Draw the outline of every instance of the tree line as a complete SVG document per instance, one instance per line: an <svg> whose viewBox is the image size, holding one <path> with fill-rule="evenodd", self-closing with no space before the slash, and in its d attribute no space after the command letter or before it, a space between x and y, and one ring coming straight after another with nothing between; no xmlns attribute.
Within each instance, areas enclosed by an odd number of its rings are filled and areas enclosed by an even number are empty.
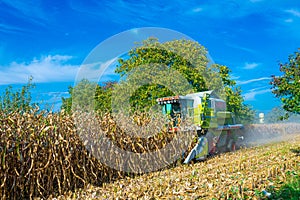
<svg viewBox="0 0 300 200"><path fill-rule="evenodd" d="M112 112L112 101L119 100L114 97L127 93L119 86L126 82L127 77L133 77L127 88L134 88L138 80L148 76L149 71L145 70L138 71L138 75L132 76L133 72L141 66L147 66L151 70L155 72L153 76L165 76L165 74L158 74L163 65L171 75L176 76L175 71L188 82L188 88L183 86L180 81L173 77L169 80L176 86L176 91L181 93L176 94L169 88L164 85L160 82L147 82L133 91L129 99L129 103L132 108L147 111L156 104L156 98L175 95L185 95L189 93L205 91L211 89L218 91L222 99L226 100L227 106L227 110L235 114L238 123L250 123L254 121L255 117L255 112L250 106L245 104L241 89L232 78L230 75L231 71L229 67L220 64L210 63L206 48L197 42L183 39L170 41L163 43L159 42L157 38L148 38L148 39L136 44L136 47L130 50L127 57L119 59L115 72L121 76L121 82L114 81L106 82L101 85L87 80L83 80L73 87L69 87L69 98L62 98L62 109L69 113L72 111L72 103L77 102L84 104L92 95L93 105L93 110L104 112ZM277 76L273 75L270 84L272 93L281 101L281 107L273 109L268 116L269 121L283 120L296 115L300 114L300 54L299 50L288 57L288 62L278 64L281 75ZM10 85L5 91L0 98L0 110L3 112L24 111L28 111L37 107L38 103L32 103L32 99L30 90L35 86L32 82L32 76L27 83L19 90L14 90ZM74 95L75 91L81 91L80 95ZM122 94L113 95L117 92Z"/></svg>
<svg viewBox="0 0 300 200"><path fill-rule="evenodd" d="M197 42L183 39L170 41L163 43L159 42L157 38L149 38L137 44L136 47L130 50L126 59L122 58L119 59L115 72L120 75L122 81L116 82L108 82L101 85L93 83L87 80L83 80L74 87L69 88L70 98L63 98L62 108L69 112L72 110L72 103L76 102L80 105L85 105L90 97L91 90L93 91L94 109L102 111L112 111L112 101L120 101L132 88L136 88L131 93L129 100L131 108L147 111L157 103L156 98L177 95L185 95L189 93L200 92L210 90L217 91L221 98L225 100L227 104L227 110L235 114L237 122L242 123L254 122L255 112L250 106L245 104L241 89L230 76L231 70L226 66L218 64L210 63L206 48L201 45ZM175 94L174 91L160 83L166 81L170 79L171 83L176 86L176 92L181 92ZM155 77L165 77L165 80L144 82L145 78L151 77L151 73ZM188 87L180 80L180 77L187 81ZM81 93L88 94L85 99ZM126 84L126 91L121 85ZM140 84L139 88L134 87ZM168 74L163 74L166 70ZM120 98L115 100L116 96ZM76 96L75 93L81 94ZM138 82L142 80L142 84ZM144 68L140 69L141 65Z"/></svg>

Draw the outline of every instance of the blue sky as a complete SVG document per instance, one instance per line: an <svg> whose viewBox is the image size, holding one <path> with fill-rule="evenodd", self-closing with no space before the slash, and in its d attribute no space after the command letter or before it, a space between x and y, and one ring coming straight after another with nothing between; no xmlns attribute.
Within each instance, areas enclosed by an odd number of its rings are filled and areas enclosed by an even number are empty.
<svg viewBox="0 0 300 200"><path fill-rule="evenodd" d="M296 0L231 0L189 1L175 0L171 1L143 0L138 1L130 0L95 0L91 1L81 0L36 0L32 1L10 0L0 0L0 90L9 84L19 85L26 82L31 74L38 85L34 95L49 103L58 104L61 96L67 96L67 86L72 85L81 64L89 53L101 42L114 35L130 29L145 27L160 27L175 30L187 35L206 47L215 63L226 65L232 70L232 76L242 88L247 104L253 105L255 109L266 112L279 103L272 96L268 83L272 74L279 75L278 61L286 62L288 56L297 50L300 46L300 2Z"/></svg>

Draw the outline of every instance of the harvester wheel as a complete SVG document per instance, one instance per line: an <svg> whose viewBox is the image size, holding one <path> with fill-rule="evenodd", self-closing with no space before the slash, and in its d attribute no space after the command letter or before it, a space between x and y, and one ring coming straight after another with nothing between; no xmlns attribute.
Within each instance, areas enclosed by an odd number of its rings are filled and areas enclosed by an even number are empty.
<svg viewBox="0 0 300 200"><path fill-rule="evenodd" d="M207 129L200 129L202 130L197 130L197 136L200 137L206 135L208 131Z"/></svg>

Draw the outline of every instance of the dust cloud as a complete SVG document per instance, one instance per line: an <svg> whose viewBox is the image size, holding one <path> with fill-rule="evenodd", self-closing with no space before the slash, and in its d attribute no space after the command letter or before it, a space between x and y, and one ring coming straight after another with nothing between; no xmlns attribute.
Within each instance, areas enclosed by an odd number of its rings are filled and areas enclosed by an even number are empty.
<svg viewBox="0 0 300 200"><path fill-rule="evenodd" d="M247 125L241 130L239 130L237 136L240 138L244 138L237 141L237 146L240 147L246 147L257 146L272 143L284 141L291 140L296 136L300 136L300 123L277 123L275 124L255 124Z"/></svg>

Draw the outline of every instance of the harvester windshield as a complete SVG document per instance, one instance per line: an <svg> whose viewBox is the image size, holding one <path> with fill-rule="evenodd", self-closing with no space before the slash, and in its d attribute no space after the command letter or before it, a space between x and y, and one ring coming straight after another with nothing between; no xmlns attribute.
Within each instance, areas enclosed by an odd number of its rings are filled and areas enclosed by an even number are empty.
<svg viewBox="0 0 300 200"><path fill-rule="evenodd" d="M163 104L162 106L162 110L163 114L165 114L170 115L173 119L174 115L182 113L181 112L180 104L178 103L166 103L168 104Z"/></svg>
<svg viewBox="0 0 300 200"><path fill-rule="evenodd" d="M181 107L179 102L175 102L177 103L170 103L162 104L162 111L164 115L170 116L173 122L173 126L177 126L180 124L178 124L180 120L182 115L181 111Z"/></svg>

